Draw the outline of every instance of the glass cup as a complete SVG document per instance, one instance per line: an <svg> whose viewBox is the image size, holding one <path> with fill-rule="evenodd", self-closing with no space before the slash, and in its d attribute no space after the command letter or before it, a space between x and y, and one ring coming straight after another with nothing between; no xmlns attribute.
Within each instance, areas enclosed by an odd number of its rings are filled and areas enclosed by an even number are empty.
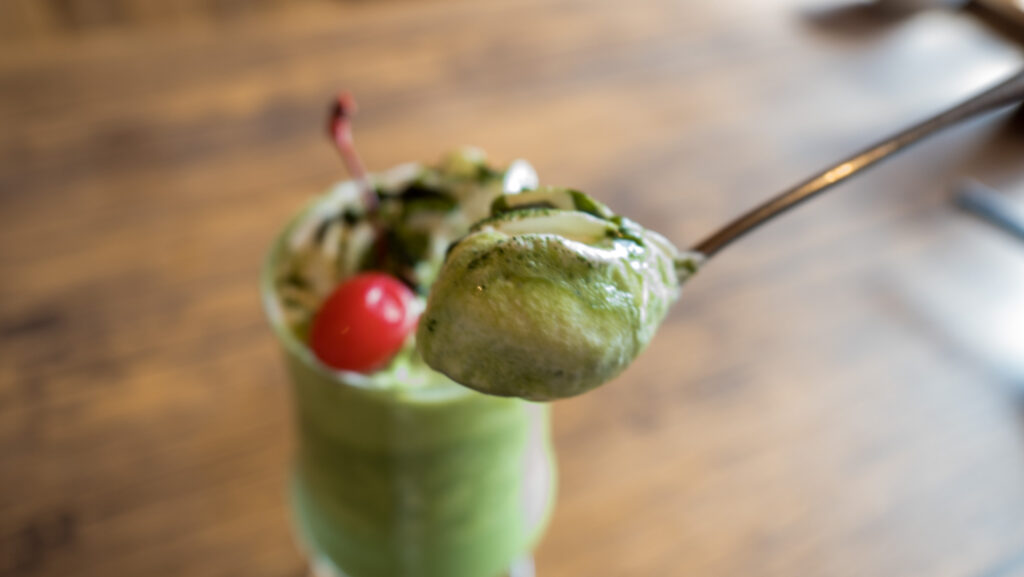
<svg viewBox="0 0 1024 577"><path fill-rule="evenodd" d="M286 324L275 294L274 275L279 260L287 257L286 244L292 228L316 203L294 219L272 245L262 274L261 289L268 318L282 348L292 385L298 448L289 490L296 533L316 575L326 577L494 577L505 574L521 577L532 575L531 551L547 523L555 494L555 469L550 440L549 407L520 400L485 396L444 378L423 387L382 387L357 374L335 371L321 364Z"/></svg>

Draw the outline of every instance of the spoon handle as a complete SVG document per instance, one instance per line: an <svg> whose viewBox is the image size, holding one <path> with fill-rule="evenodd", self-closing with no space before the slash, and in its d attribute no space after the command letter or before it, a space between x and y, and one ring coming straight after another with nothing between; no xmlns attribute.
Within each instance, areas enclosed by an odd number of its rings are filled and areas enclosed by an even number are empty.
<svg viewBox="0 0 1024 577"><path fill-rule="evenodd" d="M832 166L772 198L735 219L696 245L693 250L708 259L733 241L767 221L839 183L844 181L932 134L978 115L1024 100L1024 69L1002 82L937 115L910 127Z"/></svg>

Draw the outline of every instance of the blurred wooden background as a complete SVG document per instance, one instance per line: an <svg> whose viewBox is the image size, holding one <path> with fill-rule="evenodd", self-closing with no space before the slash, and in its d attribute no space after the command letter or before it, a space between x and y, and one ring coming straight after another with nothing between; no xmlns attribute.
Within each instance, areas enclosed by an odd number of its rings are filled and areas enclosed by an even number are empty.
<svg viewBox="0 0 1024 577"><path fill-rule="evenodd" d="M968 14L936 10L881 18L856 10L813 11L799 1L552 0L148 1L6 0L0 5L0 576L204 576L295 577L305 571L291 541L282 489L291 446L285 377L257 298L256 280L263 252L288 215L344 173L321 131L327 100L340 87L352 88L363 103L356 136L371 167L433 157L460 143L480 144L500 161L529 156L547 182L581 187L685 246L752 203L900 125L927 115L1007 73L1022 62L1022 49ZM977 177L1024 203L1024 128L1006 112L949 132L733 246L694 280L650 350L613 385L556 406L556 441L561 463L561 499L537 558L541 577L672 575L1011 577L1024 574L1024 246L949 207L950 188L964 176Z"/></svg>
<svg viewBox="0 0 1024 577"><path fill-rule="evenodd" d="M250 16L273 16L290 7L315 2L330 4L331 0L178 0L172 2L157 0L5 0L0 6L0 31L6 39L24 40L34 38L96 33L118 29L162 28L192 23L220 23Z"/></svg>

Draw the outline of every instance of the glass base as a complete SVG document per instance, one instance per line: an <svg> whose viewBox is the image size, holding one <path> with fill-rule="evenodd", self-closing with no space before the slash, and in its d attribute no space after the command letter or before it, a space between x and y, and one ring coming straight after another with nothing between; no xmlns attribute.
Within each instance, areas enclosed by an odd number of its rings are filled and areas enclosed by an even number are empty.
<svg viewBox="0 0 1024 577"><path fill-rule="evenodd" d="M328 557L308 546L308 541L304 535L298 517L293 514L291 518L293 543L308 563L307 577L355 577L343 571ZM532 555L528 554L511 563L508 569L501 577L536 577L535 565ZM553 488L552 469L545 467L547 481L543 487L544 501L549 503L548 492ZM295 496L293 492L290 497L293 501L293 512L298 510L294 503ZM550 513L550 509L543 511L544 516ZM489 575L483 577L493 577Z"/></svg>
<svg viewBox="0 0 1024 577"><path fill-rule="evenodd" d="M308 577L350 577L334 565L331 561L324 557L310 558L310 565L308 573ZM509 567L506 577L535 577L535 566L532 556L527 556L516 561Z"/></svg>
<svg viewBox="0 0 1024 577"><path fill-rule="evenodd" d="M535 565L531 556L527 556L513 563L508 572L508 577L535 577Z"/></svg>

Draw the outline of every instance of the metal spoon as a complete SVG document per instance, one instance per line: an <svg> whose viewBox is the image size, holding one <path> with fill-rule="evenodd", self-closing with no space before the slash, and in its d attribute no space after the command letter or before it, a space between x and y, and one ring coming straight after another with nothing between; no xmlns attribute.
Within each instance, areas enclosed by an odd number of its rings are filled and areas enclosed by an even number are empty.
<svg viewBox="0 0 1024 577"><path fill-rule="evenodd" d="M843 160L772 198L735 219L697 244L692 250L697 260L703 261L713 256L729 244L762 224L839 183L844 181L919 141L943 129L980 115L1024 100L1024 70L1020 70L1002 82L933 117L910 127L850 157ZM682 277L690 276L683 269L680 273Z"/></svg>

